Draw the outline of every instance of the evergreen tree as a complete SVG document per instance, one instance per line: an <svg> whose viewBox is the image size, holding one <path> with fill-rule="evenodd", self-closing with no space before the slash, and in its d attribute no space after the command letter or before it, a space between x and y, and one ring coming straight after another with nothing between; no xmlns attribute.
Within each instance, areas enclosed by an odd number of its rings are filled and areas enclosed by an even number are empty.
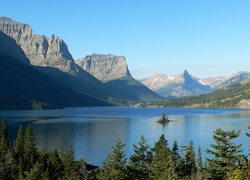
<svg viewBox="0 0 250 180"><path fill-rule="evenodd" d="M50 180L48 173L44 168L43 164L37 161L35 165L34 165L28 173L26 170L25 175L26 177L22 179L21 177L21 180Z"/></svg>
<svg viewBox="0 0 250 180"><path fill-rule="evenodd" d="M62 179L63 175L63 166L62 161L57 150L55 149L54 151L49 153L48 160L48 172L51 179L52 180Z"/></svg>
<svg viewBox="0 0 250 180"><path fill-rule="evenodd" d="M141 179L139 180L148 179L149 177L150 172L151 174L150 168L152 160L152 154L150 151L150 147L147 143L147 141L142 135L138 144L140 146L133 145L135 154L132 154L130 157L129 165L130 177L133 179Z"/></svg>
<svg viewBox="0 0 250 180"><path fill-rule="evenodd" d="M9 144L8 131L8 123L6 117L4 117L1 125L0 143L0 153L1 157L4 157L7 152L9 148Z"/></svg>
<svg viewBox="0 0 250 180"><path fill-rule="evenodd" d="M5 153L4 157L1 158L4 159L4 163L0 163L0 179L3 180L15 180L17 179L18 169L17 164L16 166L16 161L15 161L13 153L9 150Z"/></svg>
<svg viewBox="0 0 250 180"><path fill-rule="evenodd" d="M180 157L178 144L176 140L174 140L173 145L171 152L171 175L172 179L176 179L177 178L177 174L176 174L178 171L177 162L179 161Z"/></svg>
<svg viewBox="0 0 250 180"><path fill-rule="evenodd" d="M176 166L177 161L180 157L178 144L176 140L174 140L173 146L171 152L173 156L174 166Z"/></svg>
<svg viewBox="0 0 250 180"><path fill-rule="evenodd" d="M78 175L79 173L79 180L87 180L94 179L94 177L90 176L93 174L89 173L87 166L87 165L84 159L80 159L78 162L79 168Z"/></svg>
<svg viewBox="0 0 250 180"><path fill-rule="evenodd" d="M150 179L155 179L162 180L169 179L170 177L170 149L166 146L168 146L168 142L165 138L164 133L160 138L158 142L156 142L154 147L152 149L153 154L153 158L151 168L152 172L150 175Z"/></svg>
<svg viewBox="0 0 250 180"><path fill-rule="evenodd" d="M191 179L194 179L195 177L195 170L196 166L194 147L194 146L192 139L189 143L189 146L187 146L186 153L186 161L185 165L187 173L187 175L191 177Z"/></svg>
<svg viewBox="0 0 250 180"><path fill-rule="evenodd" d="M24 150L23 165L25 166L24 171L28 171L29 172L31 168L35 165L38 158L38 154L37 149L36 139L33 133L31 126L29 125L26 130L25 133L24 146Z"/></svg>
<svg viewBox="0 0 250 180"><path fill-rule="evenodd" d="M75 160L75 151L72 144L71 144L69 148L68 152L64 152L63 154L63 158L64 174L64 179L67 180L77 180L78 178L78 170L79 168L77 162Z"/></svg>
<svg viewBox="0 0 250 180"><path fill-rule="evenodd" d="M126 166L127 159L125 158L125 154L123 149L125 145L122 142L120 138L117 142L115 148L113 145L112 150L112 151L107 157L104 163L104 165L99 174L98 175L98 179L103 180L107 179L112 180L119 180L126 179Z"/></svg>
<svg viewBox="0 0 250 180"><path fill-rule="evenodd" d="M16 140L14 147L14 149L15 157L18 163L18 170L21 177L21 175L24 169L24 163L23 165L24 159L24 141L25 143L24 138L25 140L24 135L24 131L22 125L22 123L19 128L18 134Z"/></svg>
<svg viewBox="0 0 250 180"><path fill-rule="evenodd" d="M198 154L197 163L196 178L197 180L201 180L204 179L203 168L203 164L202 157L201 148L199 145L198 150Z"/></svg>
<svg viewBox="0 0 250 180"><path fill-rule="evenodd" d="M219 128L214 131L213 138L215 140L216 144L212 144L210 145L214 150L207 149L205 152L214 156L214 158L210 159L211 158L206 158L209 164L208 165L207 169L209 176L209 178L216 179L221 179L225 178L227 173L231 171L233 171L235 165L237 165L237 160L238 162L239 157L238 153L242 152L241 148L241 144L237 145L232 142L232 140L236 139L240 134L240 130L236 132L235 130L229 131L231 130L225 131L223 131L223 130Z"/></svg>

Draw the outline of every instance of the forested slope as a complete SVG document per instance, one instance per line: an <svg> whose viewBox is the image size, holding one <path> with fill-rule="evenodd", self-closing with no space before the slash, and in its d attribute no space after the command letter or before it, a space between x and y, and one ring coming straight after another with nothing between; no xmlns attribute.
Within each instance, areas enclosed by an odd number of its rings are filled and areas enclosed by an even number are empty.
<svg viewBox="0 0 250 180"><path fill-rule="evenodd" d="M239 108L246 109L250 108L250 79L246 79L240 83L228 86L224 88L219 89L213 92L208 94L204 94L199 96L185 97L180 98L161 101L157 101L149 103L148 105L153 106L175 107L199 107L220 108Z"/></svg>

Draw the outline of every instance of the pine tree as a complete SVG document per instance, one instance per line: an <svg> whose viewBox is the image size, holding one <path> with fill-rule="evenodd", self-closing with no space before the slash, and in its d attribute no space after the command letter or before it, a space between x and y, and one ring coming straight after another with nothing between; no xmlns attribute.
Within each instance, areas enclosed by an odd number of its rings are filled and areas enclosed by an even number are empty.
<svg viewBox="0 0 250 180"><path fill-rule="evenodd" d="M202 155L201 151L201 147L199 145L198 150L198 154L197 163L196 178L197 180L201 180L204 179L203 166Z"/></svg>
<svg viewBox="0 0 250 180"><path fill-rule="evenodd" d="M92 173L89 173L87 166L87 165L84 159L79 159L81 160L78 160L79 169L78 173L79 175L79 180L88 180L92 179L91 174Z"/></svg>
<svg viewBox="0 0 250 180"><path fill-rule="evenodd" d="M26 179L24 180L50 180L48 173L44 168L43 164L37 161L35 165L31 168L29 172L26 171L25 174L26 177L22 180Z"/></svg>
<svg viewBox="0 0 250 180"><path fill-rule="evenodd" d="M180 157L178 144L176 140L174 140L173 146L171 152L173 156L173 159L176 167L176 165L177 161Z"/></svg>
<svg viewBox="0 0 250 180"><path fill-rule="evenodd" d="M219 128L214 131L213 138L215 140L216 144L212 144L210 145L214 150L207 149L205 152L214 156L212 159L206 158L209 164L208 165L207 169L209 176L209 178L216 179L222 179L226 177L226 175L229 171L233 171L235 165L237 165L237 160L238 162L239 157L238 153L242 152L241 148L241 144L237 145L232 142L232 140L236 139L240 134L240 130L236 132L235 130L229 131L231 130L225 131L223 131L223 130Z"/></svg>
<svg viewBox="0 0 250 180"><path fill-rule="evenodd" d="M160 137L159 141L155 143L155 145L152 149L153 154L153 158L151 168L152 172L150 175L150 179L160 179L164 180L169 178L170 174L170 149L166 146L168 146L168 142L165 138L164 134Z"/></svg>
<svg viewBox="0 0 250 180"><path fill-rule="evenodd" d="M6 117L4 117L1 125L0 143L0 153L1 157L4 157L7 152L9 148L9 144L8 131L8 123Z"/></svg>
<svg viewBox="0 0 250 180"><path fill-rule="evenodd" d="M15 158L18 163L18 168L20 176L21 175L24 169L24 163L23 165L24 157L24 141L25 143L24 138L25 140L24 135L24 131L22 125L22 123L19 128L18 134L16 140L14 147Z"/></svg>
<svg viewBox="0 0 250 180"><path fill-rule="evenodd" d="M63 154L63 158L64 174L64 179L67 180L74 180L78 179L78 170L79 168L77 162L75 160L75 151L72 144L71 144L69 148L68 152L64 152Z"/></svg>
<svg viewBox="0 0 250 180"><path fill-rule="evenodd" d="M179 169L178 170L177 164L180 158L179 149L178 144L176 140L174 140L173 145L171 152L171 175L173 179L176 179L177 177L177 173Z"/></svg>
<svg viewBox="0 0 250 180"><path fill-rule="evenodd" d="M151 174L150 168L152 160L152 154L150 151L150 147L147 143L147 141L142 135L138 144L140 146L133 145L135 154L132 154L130 157L129 165L130 171L130 177L133 179L148 179L149 177L150 172Z"/></svg>
<svg viewBox="0 0 250 180"><path fill-rule="evenodd" d="M98 179L103 180L107 179L112 180L119 180L126 179L126 167L127 159L125 158L125 154L123 149L125 145L122 142L120 138L117 142L115 148L113 145L112 150L112 151L107 157L104 163L104 165L99 174L98 175Z"/></svg>
<svg viewBox="0 0 250 180"><path fill-rule="evenodd" d="M55 149L54 151L49 153L48 160L48 172L51 179L52 180L62 179L63 175L63 166L62 161L57 150Z"/></svg>
<svg viewBox="0 0 250 180"><path fill-rule="evenodd" d="M38 158L38 154L37 149L36 139L33 133L31 126L29 125L26 130L25 132L24 143L24 150L23 165L25 166L24 170L29 172L30 170L35 164Z"/></svg>
<svg viewBox="0 0 250 180"><path fill-rule="evenodd" d="M192 140L189 142L189 146L187 146L186 153L186 161L185 166L187 170L187 175L191 177L191 179L194 179L195 177L195 170L196 166L195 159L194 144Z"/></svg>
<svg viewBox="0 0 250 180"><path fill-rule="evenodd" d="M18 169L17 165L16 164L16 160L15 162L14 156L12 152L13 151L8 150L5 154L4 157L1 157L4 159L4 163L0 163L0 179L3 180L13 180L17 179Z"/></svg>

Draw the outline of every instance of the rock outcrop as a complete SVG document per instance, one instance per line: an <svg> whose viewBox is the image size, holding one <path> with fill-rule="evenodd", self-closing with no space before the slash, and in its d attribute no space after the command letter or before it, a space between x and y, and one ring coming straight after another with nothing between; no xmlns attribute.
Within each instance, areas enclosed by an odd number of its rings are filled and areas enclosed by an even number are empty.
<svg viewBox="0 0 250 180"><path fill-rule="evenodd" d="M30 61L31 64L37 66L47 66L54 67L58 68L63 71L75 75L77 72L79 67L75 65L73 58L69 51L67 46L63 40L53 35L49 38L45 36L34 34L31 28L28 24L25 24L14 21L10 18L6 17L0 17L0 30L9 36L16 40L17 44L21 47Z"/></svg>
<svg viewBox="0 0 250 180"><path fill-rule="evenodd" d="M98 54L94 54L96 53L93 54L85 57L76 61L75 61L78 65L91 74L103 82L107 82L112 80L124 78L124 77L131 76L130 72L129 72L125 57L123 56L117 56L109 54L108 55Z"/></svg>

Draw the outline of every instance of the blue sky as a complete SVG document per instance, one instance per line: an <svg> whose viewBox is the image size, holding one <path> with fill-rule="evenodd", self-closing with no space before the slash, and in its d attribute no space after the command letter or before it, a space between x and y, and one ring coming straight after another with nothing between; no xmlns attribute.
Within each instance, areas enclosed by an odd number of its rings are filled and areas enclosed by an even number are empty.
<svg viewBox="0 0 250 180"><path fill-rule="evenodd" d="M191 75L201 78L222 75L227 75L241 71L250 71L250 0L156 0L152 1L146 0L92 0L62 1L52 0L35 1L27 0L23 1L9 0L7 1L1 1L0 16L7 16L16 21L29 24L32 28L34 33L47 36L54 34L65 41L74 59L80 58L93 53L122 55L126 57L127 63L132 75L136 78L143 78L148 77L157 73L162 73L170 75L178 74L182 72L186 69Z"/></svg>

